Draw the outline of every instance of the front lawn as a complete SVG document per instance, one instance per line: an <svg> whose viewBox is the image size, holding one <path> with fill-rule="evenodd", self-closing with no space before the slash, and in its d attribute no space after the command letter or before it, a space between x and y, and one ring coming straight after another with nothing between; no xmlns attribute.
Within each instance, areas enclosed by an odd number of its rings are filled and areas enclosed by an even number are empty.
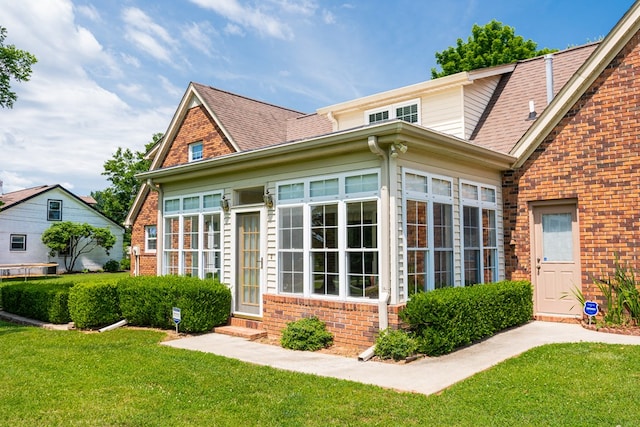
<svg viewBox="0 0 640 427"><path fill-rule="evenodd" d="M472 426L509 425L581 426L586 425L635 425L640 411L640 346L589 344L565 344L540 347L479 374L437 395L429 396L397 392L351 382L287 372L248 364L214 355L160 346L164 332L123 328L102 334L73 331L52 331L0 322L0 425L13 426L107 426L276 426L379 425L383 426L422 425Z"/></svg>

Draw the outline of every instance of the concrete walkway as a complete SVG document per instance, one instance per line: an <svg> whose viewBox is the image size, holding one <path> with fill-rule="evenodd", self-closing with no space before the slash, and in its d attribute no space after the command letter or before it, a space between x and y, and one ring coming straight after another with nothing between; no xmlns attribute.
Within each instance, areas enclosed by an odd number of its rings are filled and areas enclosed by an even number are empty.
<svg viewBox="0 0 640 427"><path fill-rule="evenodd" d="M326 354L288 350L281 347L249 341L245 339L215 333L162 342L169 347L207 352L259 365L265 365L280 369L359 382L402 391L422 393L427 395L438 392L460 381L488 368L537 346L553 343L584 342L595 342L640 345L640 337L605 333L588 330L576 324L568 324L534 321L523 326L500 333L482 342L447 355L435 358L425 358L406 364L396 364L370 361L362 362L356 359Z"/></svg>

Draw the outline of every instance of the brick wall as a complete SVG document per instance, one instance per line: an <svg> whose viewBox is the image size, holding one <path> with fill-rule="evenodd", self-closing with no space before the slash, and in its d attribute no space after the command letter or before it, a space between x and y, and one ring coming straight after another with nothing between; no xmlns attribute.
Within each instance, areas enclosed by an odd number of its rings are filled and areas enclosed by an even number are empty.
<svg viewBox="0 0 640 427"><path fill-rule="evenodd" d="M220 129L202 106L196 106L188 111L172 143L168 153L162 164L163 168L180 164L184 164L188 162L188 145L195 142L202 141L203 145L203 159L207 159L232 153L235 151Z"/></svg>
<svg viewBox="0 0 640 427"><path fill-rule="evenodd" d="M302 318L315 316L326 323L327 328L334 336L334 343L363 348L373 345L379 332L378 304L357 303L322 300L291 296L273 295L268 294L263 296L263 326L271 337L280 337L282 331L288 323ZM391 328L397 329L401 323L398 316L399 311L403 306L389 306L389 324Z"/></svg>
<svg viewBox="0 0 640 427"><path fill-rule="evenodd" d="M139 213L132 227L131 246L138 246L140 249L139 263L140 261L139 271L140 275L156 275L156 253L146 253L144 249L145 247L145 226L150 225L157 225L157 215L158 193L154 191L150 191L147 196ZM136 260L133 255L131 258L131 274L134 274L136 266ZM158 240L162 237L158 235Z"/></svg>
<svg viewBox="0 0 640 427"><path fill-rule="evenodd" d="M640 81L636 72L640 67L640 36L636 35L579 100L520 169L503 173L504 194L505 246L507 278L530 280L530 252L529 203L535 201L572 199L577 200L579 225L583 292L589 298L597 293L592 279L613 272L614 252L633 268L640 268L640 138ZM516 245L509 245L512 238Z"/></svg>

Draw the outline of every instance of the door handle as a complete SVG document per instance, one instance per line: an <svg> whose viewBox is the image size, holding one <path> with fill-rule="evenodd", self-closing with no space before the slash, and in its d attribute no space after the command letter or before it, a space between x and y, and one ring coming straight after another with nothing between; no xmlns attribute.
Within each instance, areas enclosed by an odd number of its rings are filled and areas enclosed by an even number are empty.
<svg viewBox="0 0 640 427"><path fill-rule="evenodd" d="M540 272L541 265L540 264L540 258L537 258L537 267L536 265L537 270L537 274L541 273Z"/></svg>

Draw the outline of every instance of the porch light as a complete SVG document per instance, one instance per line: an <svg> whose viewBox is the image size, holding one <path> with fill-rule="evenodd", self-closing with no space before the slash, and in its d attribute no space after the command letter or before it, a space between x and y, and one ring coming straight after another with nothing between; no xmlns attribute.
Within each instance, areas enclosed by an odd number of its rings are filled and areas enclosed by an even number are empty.
<svg viewBox="0 0 640 427"><path fill-rule="evenodd" d="M221 200L220 201L220 206L225 213L228 213L230 209L230 204L228 199L223 195Z"/></svg>
<svg viewBox="0 0 640 427"><path fill-rule="evenodd" d="M267 189L265 193L263 196L263 200L266 207L270 209L273 208L274 204L273 197L269 192Z"/></svg>

